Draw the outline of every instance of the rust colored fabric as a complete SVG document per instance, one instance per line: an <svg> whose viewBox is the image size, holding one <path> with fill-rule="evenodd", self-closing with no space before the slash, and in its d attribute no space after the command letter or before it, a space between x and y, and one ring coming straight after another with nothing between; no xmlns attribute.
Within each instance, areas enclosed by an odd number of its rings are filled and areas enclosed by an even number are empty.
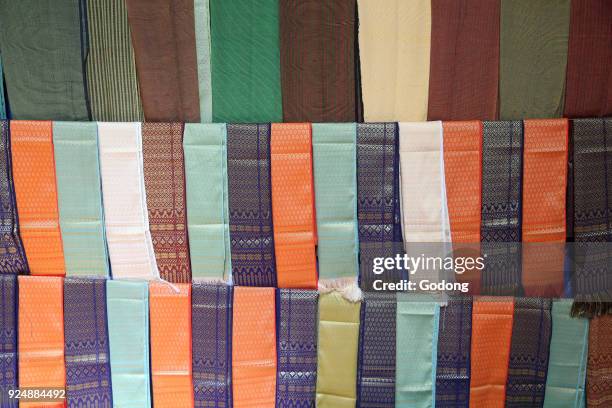
<svg viewBox="0 0 612 408"><path fill-rule="evenodd" d="M149 283L151 363L153 402L156 407L194 407L194 400L192 375L191 306L191 284L177 284L172 286L164 283Z"/></svg>
<svg viewBox="0 0 612 408"><path fill-rule="evenodd" d="M358 88L355 71L356 13L356 0L348 0L323 1L318 0L279 0L281 78L284 122L353 122L357 120L359 104L357 96Z"/></svg>
<svg viewBox="0 0 612 408"><path fill-rule="evenodd" d="M485 407L490 408L503 408L505 403L506 388L513 322L514 302L512 298L499 297L495 298L482 297L474 300L473 304L472 327L471 361L470 400L469 406L473 408Z"/></svg>
<svg viewBox="0 0 612 408"><path fill-rule="evenodd" d="M568 119L545 119L543 120L524 120L524 129L523 178L522 199L522 238L523 242L522 267L522 283L525 296L554 297L563 295L564 277L564 243L566 239L566 199L568 144Z"/></svg>
<svg viewBox="0 0 612 408"><path fill-rule="evenodd" d="M10 126L11 136L13 173L19 219L20 232L31 274L36 275L65 275L65 267L61 234L59 223L59 217L55 170L54 151L52 139L52 121L12 121Z"/></svg>
<svg viewBox="0 0 612 408"><path fill-rule="evenodd" d="M233 401L234 408L275 408L276 372L277 367L276 352L276 334L275 289L235 286L234 291L232 353Z"/></svg>
<svg viewBox="0 0 612 408"><path fill-rule="evenodd" d="M612 115L612 3L608 0L572 0L571 7L566 84L565 105L564 112L566 117L595 117Z"/></svg>
<svg viewBox="0 0 612 408"><path fill-rule="evenodd" d="M48 388L65 388L66 384L64 353L63 283L62 277L19 276L18 281L19 286L18 333L19 387ZM60 408L65 406L65 402L52 402L46 403L21 401L20 407Z"/></svg>
<svg viewBox="0 0 612 408"><path fill-rule="evenodd" d="M589 327L589 338L586 388L587 406L590 408L604 408L612 406L612 315L609 314L596 317L592 319Z"/></svg>
<svg viewBox="0 0 612 408"><path fill-rule="evenodd" d="M432 16L428 120L495 120L497 115L499 63L500 0L432 0L431 5Z"/></svg>
<svg viewBox="0 0 612 408"><path fill-rule="evenodd" d="M316 243L316 219L315 215L311 125L306 123L298 124L272 124L271 151L272 207L278 288L317 288L317 277L315 247Z"/></svg>
<svg viewBox="0 0 612 408"><path fill-rule="evenodd" d="M143 123L142 127L144 170L144 174L149 224L157 265L161 278L176 283L187 283L191 281L191 271L188 242L186 212L186 199L183 144L183 123Z"/></svg>
<svg viewBox="0 0 612 408"><path fill-rule="evenodd" d="M157 122L200 122L199 94L195 34L194 2L189 0L126 0L129 22L131 30L141 97L145 120Z"/></svg>

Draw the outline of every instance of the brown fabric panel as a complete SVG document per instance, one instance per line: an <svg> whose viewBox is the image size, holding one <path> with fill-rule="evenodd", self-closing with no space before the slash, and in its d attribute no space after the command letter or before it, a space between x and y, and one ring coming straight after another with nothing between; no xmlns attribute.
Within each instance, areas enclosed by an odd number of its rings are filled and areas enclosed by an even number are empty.
<svg viewBox="0 0 612 408"><path fill-rule="evenodd" d="M428 120L495 120L497 114L499 62L500 0L432 0L431 57L428 114Z"/></svg>
<svg viewBox="0 0 612 408"><path fill-rule="evenodd" d="M145 120L161 122L199 122L199 100L195 38L194 3L189 0L126 0L129 21L131 29L142 102Z"/></svg>
<svg viewBox="0 0 612 408"><path fill-rule="evenodd" d="M353 122L357 119L355 52L356 30L356 0L336 0L323 2L319 0L279 0L279 7L281 59L281 72L284 120L288 122Z"/></svg>
<svg viewBox="0 0 612 408"><path fill-rule="evenodd" d="M571 10L565 106L564 113L566 117L592 117L612 115L612 0L573 0Z"/></svg>
<svg viewBox="0 0 612 408"><path fill-rule="evenodd" d="M592 319L589 328L589 334L588 357L586 390L587 400L587 406L590 408L608 407L612 406L612 315L602 315Z"/></svg>

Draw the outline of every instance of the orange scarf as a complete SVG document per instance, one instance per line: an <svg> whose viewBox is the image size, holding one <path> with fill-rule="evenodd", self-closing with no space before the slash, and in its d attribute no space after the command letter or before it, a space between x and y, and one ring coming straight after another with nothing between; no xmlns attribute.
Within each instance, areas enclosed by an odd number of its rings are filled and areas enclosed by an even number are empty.
<svg viewBox="0 0 612 408"><path fill-rule="evenodd" d="M523 240L522 269L522 282L525 296L540 297L555 297L563 295L564 273L564 243L566 239L566 199L568 144L568 119L546 119L544 120L524 120L523 194L522 233Z"/></svg>
<svg viewBox="0 0 612 408"><path fill-rule="evenodd" d="M272 124L271 145L272 207L278 288L317 288L317 277L315 247L317 238L314 196L311 125L306 123L294 124Z"/></svg>
<svg viewBox="0 0 612 408"><path fill-rule="evenodd" d="M266 288L244 287L238 286L234 288L232 354L232 368L234 408L275 408L276 377L276 353L275 288Z"/></svg>
<svg viewBox="0 0 612 408"><path fill-rule="evenodd" d="M56 183L54 153L52 138L52 121L12 121L10 126L12 149L13 172L20 231L31 275L65 275L65 268L62 241L60 229Z"/></svg>
<svg viewBox="0 0 612 408"><path fill-rule="evenodd" d="M57 277L43 277L19 276L18 347L19 371L19 387L48 388L65 388L66 384L64 353L63 283L63 278ZM34 407L57 408L66 406L64 402L22 402L19 407Z"/></svg>
<svg viewBox="0 0 612 408"><path fill-rule="evenodd" d="M494 408L503 408L505 403L506 388L513 322L514 302L512 298L505 298L501 297L491 298L482 297L475 299L473 303L471 357L470 407L475 408L483 407Z"/></svg>
<svg viewBox="0 0 612 408"><path fill-rule="evenodd" d="M170 285L162 283L149 283L150 316L151 360L153 399L154 406L163 407L183 407L188 408L194 406L194 400L192 374L191 288L190 284L173 284L179 291L178 293Z"/></svg>

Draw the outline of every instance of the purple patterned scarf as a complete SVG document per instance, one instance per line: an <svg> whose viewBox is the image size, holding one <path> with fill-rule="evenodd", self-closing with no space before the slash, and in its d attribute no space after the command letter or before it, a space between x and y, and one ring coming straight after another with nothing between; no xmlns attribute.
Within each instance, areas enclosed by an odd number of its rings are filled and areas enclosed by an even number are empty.
<svg viewBox="0 0 612 408"><path fill-rule="evenodd" d="M8 390L17 388L18 384L17 336L17 309L18 305L17 286L17 277L14 275L0 275L0 406L8 408L17 408L19 403L17 399L8 399Z"/></svg>

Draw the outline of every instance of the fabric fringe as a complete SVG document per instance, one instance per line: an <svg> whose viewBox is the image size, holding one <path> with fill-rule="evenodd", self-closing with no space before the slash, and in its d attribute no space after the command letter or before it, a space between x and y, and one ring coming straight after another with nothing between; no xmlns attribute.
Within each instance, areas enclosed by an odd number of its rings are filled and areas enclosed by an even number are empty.
<svg viewBox="0 0 612 408"><path fill-rule="evenodd" d="M343 277L345 278L323 279L319 279L318 284L319 293L329 293L335 291L339 293L347 300L354 303L361 301L363 297L363 294L360 288L356 277Z"/></svg>
<svg viewBox="0 0 612 408"><path fill-rule="evenodd" d="M571 313L570 313L572 317L593 318L597 316L606 315L612 315L612 302L580 302L576 301L572 303Z"/></svg>

